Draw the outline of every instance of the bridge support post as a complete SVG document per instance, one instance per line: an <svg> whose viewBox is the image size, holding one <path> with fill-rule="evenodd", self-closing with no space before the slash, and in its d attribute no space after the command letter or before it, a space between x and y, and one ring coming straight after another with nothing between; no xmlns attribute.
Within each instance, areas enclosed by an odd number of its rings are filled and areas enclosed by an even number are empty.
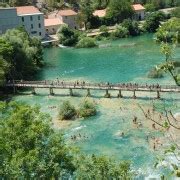
<svg viewBox="0 0 180 180"><path fill-rule="evenodd" d="M157 91L157 99L160 99L160 93L161 92Z"/></svg>
<svg viewBox="0 0 180 180"><path fill-rule="evenodd" d="M33 86L32 90L32 94L35 95L36 94L35 89Z"/></svg>
<svg viewBox="0 0 180 180"><path fill-rule="evenodd" d="M118 98L122 98L123 97L122 94L121 90L119 90Z"/></svg>
<svg viewBox="0 0 180 180"><path fill-rule="evenodd" d="M110 94L108 91L108 89L106 89L106 93L104 97L106 98L110 98L111 95Z"/></svg>
<svg viewBox="0 0 180 180"><path fill-rule="evenodd" d="M69 89L70 95L71 96L73 96L73 92L71 88Z"/></svg>
<svg viewBox="0 0 180 180"><path fill-rule="evenodd" d="M87 97L90 97L92 95L90 93L90 89L87 89Z"/></svg>
<svg viewBox="0 0 180 180"><path fill-rule="evenodd" d="M54 94L52 86L49 90L50 90L50 95L52 95L53 97Z"/></svg>
<svg viewBox="0 0 180 180"><path fill-rule="evenodd" d="M133 98L136 99L136 94L135 93L136 91L134 89L133 94Z"/></svg>

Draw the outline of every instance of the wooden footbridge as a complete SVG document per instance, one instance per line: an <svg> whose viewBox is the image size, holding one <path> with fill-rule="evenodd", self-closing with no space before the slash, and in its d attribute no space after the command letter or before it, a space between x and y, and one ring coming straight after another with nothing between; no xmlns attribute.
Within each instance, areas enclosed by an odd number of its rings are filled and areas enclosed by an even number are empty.
<svg viewBox="0 0 180 180"><path fill-rule="evenodd" d="M36 89L43 88L49 89L49 93L50 95L54 95L53 89L69 89L70 96L73 96L73 89L83 89L87 90L87 96L91 96L90 91L91 90L103 90L106 92L104 97L110 97L110 95L109 90L113 90L118 91L118 97L123 98L122 91L129 91L133 92L133 98L136 98L136 92L156 92L157 94L157 98L160 98L160 93L168 92L171 93L180 93L180 86L171 85L165 86L167 85L161 85L161 86L157 84L155 85L144 85L128 83L119 83L113 84L106 82L108 83L89 83L82 81L84 82L75 81L77 82L67 82L61 81L57 79L53 81L49 80L39 81L25 81L21 80L17 81L10 81L5 84L6 89L7 88L13 88L14 93L18 92L17 91L17 88L31 88L32 90L32 94L36 94Z"/></svg>

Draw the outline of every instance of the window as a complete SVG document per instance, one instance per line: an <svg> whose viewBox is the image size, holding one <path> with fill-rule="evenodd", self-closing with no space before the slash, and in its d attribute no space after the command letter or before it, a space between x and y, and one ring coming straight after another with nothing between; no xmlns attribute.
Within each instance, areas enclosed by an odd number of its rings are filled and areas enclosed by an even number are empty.
<svg viewBox="0 0 180 180"><path fill-rule="evenodd" d="M38 17L38 20L40 20L40 14Z"/></svg>
<svg viewBox="0 0 180 180"><path fill-rule="evenodd" d="M67 16L65 16L65 19L67 19Z"/></svg>
<svg viewBox="0 0 180 180"><path fill-rule="evenodd" d="M38 32L36 31L32 31L31 34L36 34Z"/></svg>
<svg viewBox="0 0 180 180"><path fill-rule="evenodd" d="M30 20L33 21L33 17L31 16L30 15Z"/></svg>
<svg viewBox="0 0 180 180"><path fill-rule="evenodd" d="M31 29L33 29L33 24L31 24Z"/></svg>
<svg viewBox="0 0 180 180"><path fill-rule="evenodd" d="M41 24L39 22L39 28L41 28Z"/></svg>
<svg viewBox="0 0 180 180"><path fill-rule="evenodd" d="M22 17L22 22L24 22L24 17Z"/></svg>
<svg viewBox="0 0 180 180"><path fill-rule="evenodd" d="M39 36L41 36L41 32L39 32Z"/></svg>

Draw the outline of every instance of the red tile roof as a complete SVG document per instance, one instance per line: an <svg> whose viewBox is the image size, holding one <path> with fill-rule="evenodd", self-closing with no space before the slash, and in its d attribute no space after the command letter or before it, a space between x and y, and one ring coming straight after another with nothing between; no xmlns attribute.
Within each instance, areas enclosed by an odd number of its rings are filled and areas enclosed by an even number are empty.
<svg viewBox="0 0 180 180"><path fill-rule="evenodd" d="M52 18L50 19L46 19L44 20L45 26L46 27L50 26L54 26L64 24L59 18Z"/></svg>
<svg viewBox="0 0 180 180"><path fill-rule="evenodd" d="M140 4L135 4L131 6L133 7L132 8L136 11L145 10L145 8Z"/></svg>
<svg viewBox="0 0 180 180"><path fill-rule="evenodd" d="M40 13L40 12L36 7L32 6L23 6L19 7L16 7L17 13L18 15L29 14L33 14Z"/></svg>
<svg viewBox="0 0 180 180"><path fill-rule="evenodd" d="M63 16L74 16L78 14L74 11L70 9L68 10L60 10L58 13L58 15Z"/></svg>
<svg viewBox="0 0 180 180"><path fill-rule="evenodd" d="M104 10L95 10L93 13L94 16L103 17L106 15L106 9L102 9Z"/></svg>

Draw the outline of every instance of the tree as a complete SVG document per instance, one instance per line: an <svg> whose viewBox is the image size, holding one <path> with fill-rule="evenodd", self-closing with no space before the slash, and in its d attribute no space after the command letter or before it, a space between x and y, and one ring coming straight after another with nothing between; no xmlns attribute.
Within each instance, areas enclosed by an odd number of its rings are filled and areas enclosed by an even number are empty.
<svg viewBox="0 0 180 180"><path fill-rule="evenodd" d="M161 51L163 55L164 53L165 59L165 63L161 65L158 67L157 68L157 69L161 69L165 71L165 72L169 72L174 81L175 81L176 85L180 86L180 75L179 73L175 71L175 67L173 62L172 59L172 54L175 46L173 46L169 44L166 42L167 43L162 43L161 46Z"/></svg>
<svg viewBox="0 0 180 180"><path fill-rule="evenodd" d="M8 30L0 39L0 56L2 56L5 61L10 64L9 69L7 76L7 79L31 79L42 65L43 57L42 50L42 46L40 40L34 37L35 38L30 38L27 32L22 28L18 28L16 29Z"/></svg>
<svg viewBox="0 0 180 180"><path fill-rule="evenodd" d="M78 40L78 36L77 32L71 29L66 25L64 25L61 27L60 28L57 33L59 38L60 43L66 46L73 46L77 44Z"/></svg>
<svg viewBox="0 0 180 180"><path fill-rule="evenodd" d="M87 100L84 101L84 102L80 104L80 109L79 107L78 113L79 117L88 117L96 115L97 112L94 104L91 102Z"/></svg>
<svg viewBox="0 0 180 180"><path fill-rule="evenodd" d="M180 18L180 7L176 7L174 10L173 9L171 13L173 17Z"/></svg>
<svg viewBox="0 0 180 180"><path fill-rule="evenodd" d="M76 163L78 166L77 170L75 174L76 179L82 180L85 179L99 179L108 180L117 179L130 180L132 176L132 175L130 172L130 164L131 163L127 162L118 163L104 156L100 156L100 157L94 155L90 156L86 156L82 155L83 156L78 157L76 161Z"/></svg>
<svg viewBox="0 0 180 180"><path fill-rule="evenodd" d="M71 105L69 101L64 101L66 102L63 102L62 106L60 108L59 115L59 119L62 120L70 120L74 118L77 114L76 110L75 110L74 106Z"/></svg>
<svg viewBox="0 0 180 180"><path fill-rule="evenodd" d="M118 38L124 38L129 36L129 32L127 28L120 25L116 26L116 27L115 31L111 33L111 38L115 39Z"/></svg>
<svg viewBox="0 0 180 180"><path fill-rule="evenodd" d="M139 35L140 33L139 25L137 21L133 21L130 19L125 19L122 24L123 27L127 28L127 30L128 30L130 35L135 36Z"/></svg>
<svg viewBox="0 0 180 180"><path fill-rule="evenodd" d="M111 0L109 6L109 7L107 11L107 17L111 19L115 25L115 23L117 23L121 22L125 19L130 18L132 18L134 12L131 6L131 3L129 1L125 0Z"/></svg>
<svg viewBox="0 0 180 180"><path fill-rule="evenodd" d="M84 23L85 29L89 29L91 26L91 20L93 16L93 12L92 1L90 0L81 0L80 2L80 6L79 21L80 21Z"/></svg>
<svg viewBox="0 0 180 180"><path fill-rule="evenodd" d="M90 37L82 37L79 41L76 46L78 48L91 48L97 46L96 42L94 41L96 40Z"/></svg>
<svg viewBox="0 0 180 180"><path fill-rule="evenodd" d="M160 25L161 24L160 21L162 21L164 18L164 14L160 12L154 12L150 14L146 17L146 20L144 24L144 29L148 31L149 32L156 32L156 31Z"/></svg>
<svg viewBox="0 0 180 180"><path fill-rule="evenodd" d="M0 86L2 86L6 79L6 75L8 70L8 64L1 56L0 58Z"/></svg>
<svg viewBox="0 0 180 180"><path fill-rule="evenodd" d="M180 43L180 19L178 18L173 18L169 20L163 24L157 29L156 38L158 42L167 42L171 43L175 40L177 40L177 43Z"/></svg>
<svg viewBox="0 0 180 180"><path fill-rule="evenodd" d="M65 144L62 136L59 132L55 132L51 125L51 118L46 114L41 113L39 107L32 107L28 105L12 102L8 104L0 103L0 145L0 177L4 179L20 178L27 179L36 179L42 178L48 179L55 178L53 179L61 178L65 175L70 175L75 171L75 167L72 162L73 158L70 150Z"/></svg>

